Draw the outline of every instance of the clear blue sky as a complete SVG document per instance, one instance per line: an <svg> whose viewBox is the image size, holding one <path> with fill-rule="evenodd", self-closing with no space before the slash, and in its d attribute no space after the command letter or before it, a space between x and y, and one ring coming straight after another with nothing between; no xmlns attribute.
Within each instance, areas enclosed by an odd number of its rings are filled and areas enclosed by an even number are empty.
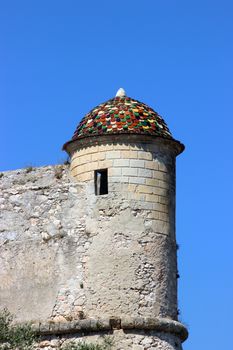
<svg viewBox="0 0 233 350"><path fill-rule="evenodd" d="M189 340L184 344L184 350L232 349L233 281L233 238L232 180L233 164L232 156L233 148L232 134L233 124L233 5L232 1L140 0L59 1L52 0L24 1L0 0L0 70L1 160L0 171L26 167L60 163L67 157L61 150L62 144L70 138L80 118L94 106L114 96L119 87L124 87L129 96L147 103L164 117L175 137L185 143L187 149L179 158L177 164L177 235L180 246L179 257L179 300L181 312L181 320L187 324L190 332Z"/></svg>

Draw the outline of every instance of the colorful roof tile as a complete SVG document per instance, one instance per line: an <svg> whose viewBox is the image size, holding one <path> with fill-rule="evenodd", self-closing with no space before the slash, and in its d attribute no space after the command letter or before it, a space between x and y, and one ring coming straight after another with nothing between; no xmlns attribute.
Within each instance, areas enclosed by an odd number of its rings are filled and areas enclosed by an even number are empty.
<svg viewBox="0 0 233 350"><path fill-rule="evenodd" d="M151 135L156 137L160 137L168 139L172 139L172 136L165 122L161 116L150 107L143 103L126 96L123 89L119 89L116 97L98 105L85 115L79 124L70 142L83 138L94 136L110 134L120 134L124 133L129 134L136 134Z"/></svg>

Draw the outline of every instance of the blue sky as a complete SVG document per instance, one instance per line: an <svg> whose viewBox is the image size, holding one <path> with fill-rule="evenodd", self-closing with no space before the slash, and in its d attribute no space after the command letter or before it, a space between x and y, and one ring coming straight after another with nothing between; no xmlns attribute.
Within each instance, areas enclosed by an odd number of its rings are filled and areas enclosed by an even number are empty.
<svg viewBox="0 0 233 350"><path fill-rule="evenodd" d="M233 167L232 152L233 104L232 100L233 86L233 1L144 0L60 1L56 0L24 1L0 0L0 100L1 130L0 145L1 151L0 171L25 167L61 163L67 158L61 150L62 144L70 138L81 117L96 105L114 96L119 87L124 87L129 96L147 103L163 116L174 136L186 145L186 150L177 160L177 238L180 246L179 255L179 301L182 321L189 326L190 336L184 345L184 350L231 349L231 341L233 305L232 220L233 215L232 204L233 191L232 178Z"/></svg>

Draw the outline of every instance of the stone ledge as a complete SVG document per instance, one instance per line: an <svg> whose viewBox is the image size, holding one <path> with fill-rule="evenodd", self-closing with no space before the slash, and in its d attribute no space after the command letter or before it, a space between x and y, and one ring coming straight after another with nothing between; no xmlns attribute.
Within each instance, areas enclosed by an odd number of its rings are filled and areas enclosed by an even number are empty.
<svg viewBox="0 0 233 350"><path fill-rule="evenodd" d="M121 328L124 329L135 329L152 330L160 332L172 333L176 335L183 341L185 341L188 337L188 332L185 326L179 322L177 321L166 318L153 318L133 317L126 317L121 319Z"/></svg>
<svg viewBox="0 0 233 350"><path fill-rule="evenodd" d="M32 324L32 327L38 335L43 335L66 334L72 334L82 332L90 332L107 331L116 329L131 330L151 330L155 331L175 334L177 336L182 340L180 341L185 341L188 337L188 332L185 326L179 322L166 318L154 318L132 317L113 318L99 319L85 319L76 321L72 321L63 323L56 323L48 322L42 323L38 322Z"/></svg>
<svg viewBox="0 0 233 350"><path fill-rule="evenodd" d="M183 144L176 140L172 139L168 139L156 136L156 137L149 135L143 134L121 133L123 134L95 135L91 135L87 137L69 141L63 145L62 149L66 151L68 154L73 156L74 152L81 149L88 148L91 146L98 147L99 145L99 151L106 150L107 146L110 146L110 150L115 144L121 144L133 146L134 145L136 146L136 150L148 151L148 145L151 144L153 145L152 151L156 149L164 148L170 149L175 156L183 152L184 148L185 148Z"/></svg>

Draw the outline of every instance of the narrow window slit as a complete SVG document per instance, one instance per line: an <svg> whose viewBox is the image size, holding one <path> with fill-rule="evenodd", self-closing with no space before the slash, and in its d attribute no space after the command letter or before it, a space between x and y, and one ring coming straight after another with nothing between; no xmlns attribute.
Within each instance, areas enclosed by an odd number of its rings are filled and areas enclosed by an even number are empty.
<svg viewBox="0 0 233 350"><path fill-rule="evenodd" d="M95 170L94 174L95 188L95 195L101 195L108 194L108 169L103 169L99 170Z"/></svg>

